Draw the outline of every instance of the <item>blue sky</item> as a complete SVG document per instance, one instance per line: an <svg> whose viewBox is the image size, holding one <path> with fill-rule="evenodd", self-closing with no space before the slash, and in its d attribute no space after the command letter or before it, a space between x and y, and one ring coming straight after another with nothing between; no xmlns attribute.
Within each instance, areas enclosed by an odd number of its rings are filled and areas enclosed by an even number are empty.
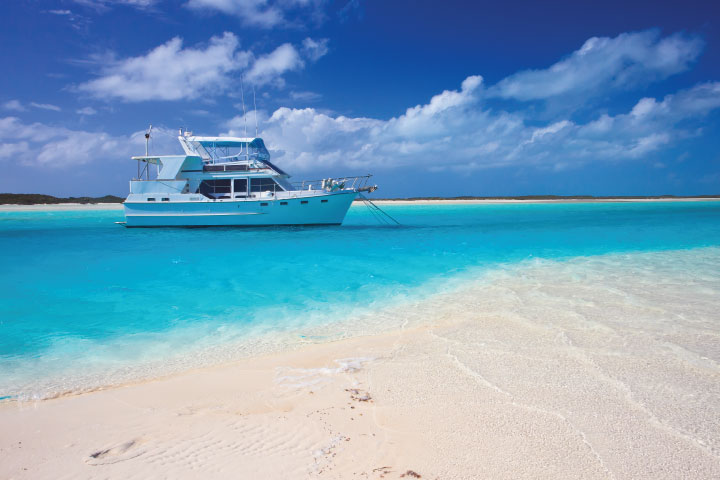
<svg viewBox="0 0 720 480"><path fill-rule="evenodd" d="M128 157L144 152L142 132L153 123L152 153L180 153L175 137L178 126L203 135L244 134L246 120L251 135L256 121L275 161L297 179L372 173L380 187L377 197L479 195L570 194L720 194L720 6L715 2L554 2L372 1L348 0L20 0L6 4L0 30L0 47L5 73L0 79L0 191L63 195L124 195L137 166ZM247 118L243 118L240 79L244 78ZM252 107L252 88L257 93L257 116Z"/></svg>

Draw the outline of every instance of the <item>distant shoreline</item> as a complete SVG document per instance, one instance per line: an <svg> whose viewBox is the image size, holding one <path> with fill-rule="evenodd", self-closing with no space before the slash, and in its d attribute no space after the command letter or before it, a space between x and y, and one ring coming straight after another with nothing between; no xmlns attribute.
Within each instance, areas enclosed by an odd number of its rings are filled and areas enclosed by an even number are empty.
<svg viewBox="0 0 720 480"><path fill-rule="evenodd" d="M55 204L0 204L0 212L44 211L81 211L104 210L122 210L123 206L121 203L57 203Z"/></svg>
<svg viewBox="0 0 720 480"><path fill-rule="evenodd" d="M683 202L706 201L720 201L720 196L714 195L712 196L695 196L691 197L669 196L650 196L646 197L634 196L602 197L579 196L557 197L541 197L537 196L521 197L483 197L429 198L387 199L371 199L374 203L382 205L439 205L443 204L456 205L481 204L541 204L564 203L606 203L629 202ZM363 202L359 198L356 202Z"/></svg>
<svg viewBox="0 0 720 480"><path fill-rule="evenodd" d="M111 195L107 195L100 197L89 197L85 196L77 197L56 197L51 195L39 194L0 193L0 205L45 205L68 204L119 204L123 202L124 198Z"/></svg>
<svg viewBox="0 0 720 480"><path fill-rule="evenodd" d="M495 197L457 197L453 198L423 197L388 199L369 199L380 205L450 205L493 204L541 204L564 203L602 203L625 202L683 202L706 201L720 201L720 195L708 195L691 197L677 196L627 196L607 197L573 196L562 197L558 196ZM4 193L0 195L0 212L27 211L72 211L95 210L121 210L124 206L119 202L63 202L41 203L2 203ZM354 202L363 202L359 198Z"/></svg>

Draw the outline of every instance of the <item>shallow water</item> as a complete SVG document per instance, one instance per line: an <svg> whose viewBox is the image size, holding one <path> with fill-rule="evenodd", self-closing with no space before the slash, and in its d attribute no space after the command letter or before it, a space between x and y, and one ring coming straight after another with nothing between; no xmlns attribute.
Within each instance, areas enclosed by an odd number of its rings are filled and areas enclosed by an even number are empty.
<svg viewBox="0 0 720 480"><path fill-rule="evenodd" d="M682 274L701 280L719 255L720 237L720 202L649 202L631 203L388 206L384 208L403 224L399 227L380 226L364 206L352 206L343 227L229 229L123 229L112 222L122 219L122 211L60 212L0 212L0 397L22 398L43 397L167 373L265 351L292 347L308 342L393 328L415 321L433 321L432 310L421 302L437 292L452 292L471 282L486 282L497 272L511 272L520 277L534 258L570 262L577 257L617 258L608 271L591 262L564 273L582 278L592 276L600 292L604 279L627 273L636 254L664 251L647 268L658 269L652 283L660 284ZM710 280L703 302L717 305L720 287ZM552 289L552 278L545 278L539 288ZM665 329L684 328L669 321ZM611 253L628 255L624 257L606 257ZM458 305L459 310L478 306ZM689 305L686 316L695 315Z"/></svg>

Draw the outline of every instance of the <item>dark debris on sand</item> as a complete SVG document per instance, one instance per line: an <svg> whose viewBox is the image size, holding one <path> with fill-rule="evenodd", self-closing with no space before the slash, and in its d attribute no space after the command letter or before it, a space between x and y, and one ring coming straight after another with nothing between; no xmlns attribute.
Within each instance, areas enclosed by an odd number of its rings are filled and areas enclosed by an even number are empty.
<svg viewBox="0 0 720 480"><path fill-rule="evenodd" d="M344 389L351 394L351 399L361 402L372 402L372 397L368 392L357 389Z"/></svg>
<svg viewBox="0 0 720 480"><path fill-rule="evenodd" d="M423 477L419 474L411 470L408 470L407 472L399 476L402 478L406 477L411 478L419 478Z"/></svg>

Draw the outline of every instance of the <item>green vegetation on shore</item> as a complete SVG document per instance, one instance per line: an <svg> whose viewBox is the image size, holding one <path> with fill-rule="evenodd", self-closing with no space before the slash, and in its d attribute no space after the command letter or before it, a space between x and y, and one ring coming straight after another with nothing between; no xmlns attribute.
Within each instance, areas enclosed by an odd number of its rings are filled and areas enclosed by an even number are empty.
<svg viewBox="0 0 720 480"><path fill-rule="evenodd" d="M109 203L121 203L125 200L123 198L111 195L106 195L102 197L73 197L61 198L49 195L37 194L24 194L0 193L0 204L28 205L41 204L56 204L69 203L86 204Z"/></svg>

